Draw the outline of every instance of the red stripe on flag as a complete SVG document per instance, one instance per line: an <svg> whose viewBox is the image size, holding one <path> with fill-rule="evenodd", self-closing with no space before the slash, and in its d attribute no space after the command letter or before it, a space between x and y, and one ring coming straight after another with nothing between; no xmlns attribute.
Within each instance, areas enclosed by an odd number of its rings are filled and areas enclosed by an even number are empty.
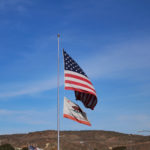
<svg viewBox="0 0 150 150"><path fill-rule="evenodd" d="M87 107L88 105L91 100L93 96L94 95L89 95L89 98L88 98L86 103L85 104Z"/></svg>
<svg viewBox="0 0 150 150"><path fill-rule="evenodd" d="M95 107L97 103L97 98L95 101L94 100L90 106L92 107L93 110L94 108Z"/></svg>
<svg viewBox="0 0 150 150"><path fill-rule="evenodd" d="M71 74L65 73L65 77L70 77L81 80L87 82L93 86L91 82L89 80L79 76Z"/></svg>
<svg viewBox="0 0 150 150"><path fill-rule="evenodd" d="M83 100L85 99L82 99L82 95L81 93L83 92L75 91L76 100L81 100L79 101L83 102L84 106L88 108L91 108L93 110L96 104L97 104L97 100L96 96L88 93L82 93L85 95L87 95L87 99ZM88 106L87 104L88 102ZM92 97L92 98L91 99L91 97ZM89 100L91 101L88 101Z"/></svg>
<svg viewBox="0 0 150 150"><path fill-rule="evenodd" d="M96 91L92 88L84 84L77 82L69 80L65 80L65 83L68 83L76 85L87 88L91 90L96 93Z"/></svg>
<svg viewBox="0 0 150 150"><path fill-rule="evenodd" d="M81 89L70 87L65 87L65 90L72 90L81 92L91 94L96 96L96 94L92 92L83 90Z"/></svg>

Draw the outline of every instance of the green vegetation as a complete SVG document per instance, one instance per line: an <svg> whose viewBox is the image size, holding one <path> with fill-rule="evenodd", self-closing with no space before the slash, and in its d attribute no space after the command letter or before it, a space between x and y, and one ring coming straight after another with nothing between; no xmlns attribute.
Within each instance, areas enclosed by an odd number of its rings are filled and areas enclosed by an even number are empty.
<svg viewBox="0 0 150 150"><path fill-rule="evenodd" d="M13 146L9 144L4 144L0 146L0 150L15 150Z"/></svg>
<svg viewBox="0 0 150 150"><path fill-rule="evenodd" d="M23 147L22 150L28 150L28 147Z"/></svg>

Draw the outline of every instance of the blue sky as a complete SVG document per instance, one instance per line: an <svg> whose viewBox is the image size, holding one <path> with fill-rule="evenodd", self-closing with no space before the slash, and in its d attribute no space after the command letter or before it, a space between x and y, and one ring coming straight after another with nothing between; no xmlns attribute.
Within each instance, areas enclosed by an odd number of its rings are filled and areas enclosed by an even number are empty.
<svg viewBox="0 0 150 150"><path fill-rule="evenodd" d="M64 48L79 64L90 78L97 92L98 99L98 103L94 111L85 109L81 103L77 102L86 113L91 122L92 128L67 119L62 119L63 103L63 98L64 94L73 101L75 102L74 96L72 91L64 91L63 78L63 57L61 52L60 59L60 111L61 115L60 122L60 126L61 130L108 130L128 133L137 134L142 130L150 130L150 43L150 2L147 0L100 0L86 0L81 1L65 0L60 1L38 0L0 0L0 70L0 134L23 133L42 130L56 129L57 111L57 33L61 34L60 43L60 49ZM139 133L147 136L148 133Z"/></svg>

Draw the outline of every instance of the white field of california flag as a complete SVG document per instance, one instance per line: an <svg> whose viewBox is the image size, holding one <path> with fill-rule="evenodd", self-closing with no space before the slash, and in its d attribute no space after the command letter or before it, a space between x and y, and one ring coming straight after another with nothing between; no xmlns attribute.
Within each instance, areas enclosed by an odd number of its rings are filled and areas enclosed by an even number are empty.
<svg viewBox="0 0 150 150"><path fill-rule="evenodd" d="M91 124L88 120L85 112L83 112L81 108L76 104L72 102L65 97L64 98L64 105L63 116L66 118L76 121L76 122L91 126Z"/></svg>

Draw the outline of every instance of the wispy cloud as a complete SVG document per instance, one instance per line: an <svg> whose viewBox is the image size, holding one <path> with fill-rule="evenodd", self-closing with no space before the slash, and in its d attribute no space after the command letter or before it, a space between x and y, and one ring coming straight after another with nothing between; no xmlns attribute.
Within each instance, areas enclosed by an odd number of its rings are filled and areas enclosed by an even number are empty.
<svg viewBox="0 0 150 150"><path fill-rule="evenodd" d="M101 78L120 78L131 77L138 78L143 78L143 76L141 77L140 74L144 75L144 73L148 73L145 71L150 68L150 53L149 48L150 50L149 41L149 37L148 39L133 41L135 40L129 41L124 42L126 43L118 43L111 45L107 46L103 49L103 53L101 53L101 50L95 54L91 55L89 59L88 58L86 64L84 67L87 71L90 77Z"/></svg>
<svg viewBox="0 0 150 150"><path fill-rule="evenodd" d="M20 133L34 131L38 131L48 129L56 129L56 121L57 123L56 115L53 115L58 111L54 108L50 108L50 109L39 110L35 109L29 110L14 110L4 109L0 109L0 121L1 123L0 134L5 134ZM15 123L15 127L14 125Z"/></svg>
<svg viewBox="0 0 150 150"><path fill-rule="evenodd" d="M136 131L141 130L150 129L150 116L147 114L138 114L134 115L130 114L131 115L122 115L118 117L118 121L123 122L127 125L127 124L133 128L134 125L134 129L138 130Z"/></svg>
<svg viewBox="0 0 150 150"><path fill-rule="evenodd" d="M43 92L44 91L53 89L57 87L57 78L55 77L53 78L52 78L49 80L39 81L32 83L27 84L25 83L20 83L20 85L24 84L25 85L24 87L20 89L20 88L15 89L17 90L13 90L2 92L0 94L0 98L7 98L11 97L24 95L28 95L39 92ZM60 81L60 87L63 83L63 80ZM16 85L10 85L13 87ZM16 86L19 87L19 85Z"/></svg>
<svg viewBox="0 0 150 150"><path fill-rule="evenodd" d="M14 10L19 12L23 12L26 11L26 7L24 6L31 4L31 1L27 0L0 0L0 11L14 11Z"/></svg>
<svg viewBox="0 0 150 150"><path fill-rule="evenodd" d="M4 98L8 98L17 96L26 95L31 95L31 94L45 91L53 89L57 87L57 75L54 75L57 73L56 68L57 63L57 59L50 59L56 55L57 54L57 50L56 53L54 48L49 46L53 46L54 39L56 43L56 38L54 38L54 35L50 35L52 36L42 36L34 39L33 42L29 47L30 51L21 51L20 57L16 59L11 61L8 66L2 66L5 67L5 72L2 73L7 74L6 77L11 71L11 77L15 79L16 79L16 75L19 80L23 78L22 82L17 81L12 83L13 82L7 82L7 79L4 84L0 86L0 100ZM63 83L63 78L60 74L60 87ZM28 80L27 76L29 76ZM48 77L46 76L50 76L50 78ZM55 37L57 37L56 34Z"/></svg>
<svg viewBox="0 0 150 150"><path fill-rule="evenodd" d="M49 117L52 120L56 118L51 114L55 114L56 113L56 109L54 109L50 108L52 109L42 111L32 110L26 110L20 111L14 110L0 109L0 115L1 117L0 122L2 118L3 120L3 122L11 121L16 123L19 124L24 123L22 124L37 125L41 124L45 125L49 125L51 124L50 121ZM4 118L5 116L5 120Z"/></svg>
<svg viewBox="0 0 150 150"><path fill-rule="evenodd" d="M149 74L148 76L147 71L150 67L150 50L149 52L150 47L149 45L148 38L144 40L136 41L132 41L124 43L111 45L104 48L105 53L95 52L97 53L92 55L87 59L86 59L81 63L86 64L84 67L85 71L90 76L88 77L98 79L100 78L104 79L113 78L117 79L118 78L128 78L132 79L145 80L149 79ZM13 90L2 92L0 94L0 98L17 96L30 94L44 91L56 88L57 84L56 82L57 80L55 76L54 78L53 78L49 80L38 81L33 83L32 82L27 84L25 83L20 83L20 85L24 85L24 87ZM27 59L33 60L31 56L32 55L27 55L24 61ZM36 54L38 57L40 53L42 48L39 48L40 52ZM61 78L61 85L63 84L62 77ZM17 86L13 84L12 87ZM33 55L34 58L36 56L34 55ZM11 85L7 85L10 87Z"/></svg>

